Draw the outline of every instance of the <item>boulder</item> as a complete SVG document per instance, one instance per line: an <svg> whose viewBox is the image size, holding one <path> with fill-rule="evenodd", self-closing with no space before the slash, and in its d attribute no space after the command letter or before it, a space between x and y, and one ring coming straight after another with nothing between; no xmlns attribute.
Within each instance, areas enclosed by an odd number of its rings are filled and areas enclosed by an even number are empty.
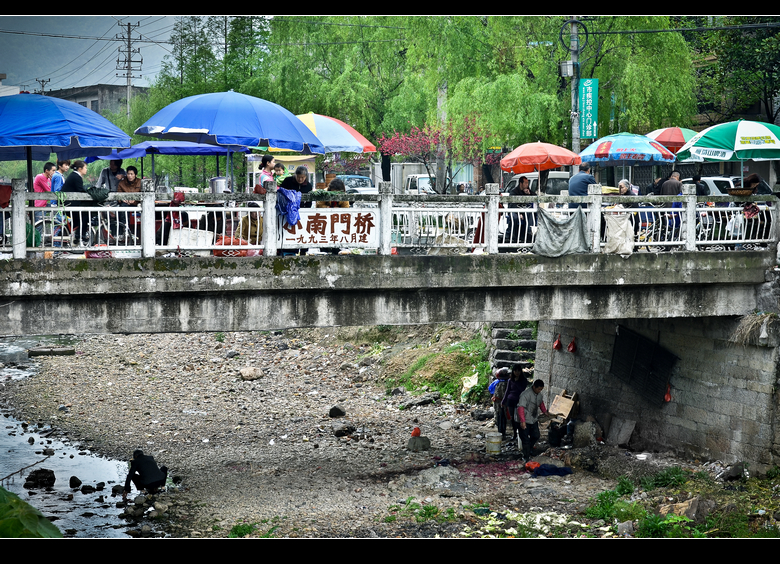
<svg viewBox="0 0 780 564"><path fill-rule="evenodd" d="M53 487L56 480L55 474L53 470L45 469L38 469L31 472L28 476L24 485L24 488L28 489Z"/></svg>
<svg viewBox="0 0 780 564"><path fill-rule="evenodd" d="M262 369L254 367L245 367L240 369L240 373L242 380L251 381L259 379L263 377L264 373Z"/></svg>
<svg viewBox="0 0 780 564"><path fill-rule="evenodd" d="M431 445L430 440L426 437L420 436L418 437L410 437L410 438L407 444L407 450L414 452L417 452L429 450Z"/></svg>

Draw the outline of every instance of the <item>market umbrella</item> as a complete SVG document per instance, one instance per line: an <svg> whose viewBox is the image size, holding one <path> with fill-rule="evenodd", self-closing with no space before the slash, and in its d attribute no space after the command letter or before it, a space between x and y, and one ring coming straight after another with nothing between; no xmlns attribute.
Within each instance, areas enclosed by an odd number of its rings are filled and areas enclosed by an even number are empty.
<svg viewBox="0 0 780 564"><path fill-rule="evenodd" d="M516 148L500 160L500 166L502 170L518 174L554 169L563 166L577 165L581 163L581 157L572 151L549 143L536 142L522 145Z"/></svg>
<svg viewBox="0 0 780 564"><path fill-rule="evenodd" d="M691 138L677 153L678 160L686 162L737 161L752 159L780 159L780 127L770 123L742 120L738 120L709 127Z"/></svg>
<svg viewBox="0 0 780 564"><path fill-rule="evenodd" d="M341 152L350 152L357 153L376 152L376 147L372 144L362 135L349 125L335 118L309 112L311 113L296 115L317 137L322 143L326 153Z"/></svg>
<svg viewBox="0 0 780 564"><path fill-rule="evenodd" d="M52 153L56 153L59 159L68 159L98 155L114 148L130 146L131 140L129 136L109 121L95 112L77 103L53 97L33 94L18 94L0 97L0 160L26 160L28 165L28 189L32 189L32 160L44 161L49 159Z"/></svg>
<svg viewBox="0 0 780 564"><path fill-rule="evenodd" d="M583 162L596 163L602 166L621 166L652 165L674 163L675 155L668 149L658 142L653 140L646 136L623 132L603 137L593 143L580 153Z"/></svg>
<svg viewBox="0 0 780 564"><path fill-rule="evenodd" d="M675 153L688 141L697 133L693 130L674 126L665 128L657 129L647 134L648 137L658 142Z"/></svg>
<svg viewBox="0 0 780 564"><path fill-rule="evenodd" d="M156 154L165 155L210 156L226 156L230 159L230 152L249 152L248 148L241 146L223 146L180 141L167 141L155 140L141 142L127 149L112 152L108 154L95 157L90 157L86 159L87 164L96 160L122 160L134 158L142 158L148 155L152 156L152 177L156 178L154 174L154 159ZM219 175L219 169L217 165L217 175Z"/></svg>
<svg viewBox="0 0 780 564"><path fill-rule="evenodd" d="M179 100L165 107L137 129L134 133L163 139L187 141L217 145L268 146L311 154L325 152L322 144L302 121L283 107L262 99L235 92L231 91L196 95Z"/></svg>

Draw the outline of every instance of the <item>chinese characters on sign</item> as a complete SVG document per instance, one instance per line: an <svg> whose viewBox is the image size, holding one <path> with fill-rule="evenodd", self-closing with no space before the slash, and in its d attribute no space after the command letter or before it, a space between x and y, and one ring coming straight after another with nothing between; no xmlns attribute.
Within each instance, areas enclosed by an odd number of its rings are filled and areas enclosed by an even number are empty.
<svg viewBox="0 0 780 564"><path fill-rule="evenodd" d="M300 210L300 218L296 225L291 226L285 223L280 233L281 237L281 248L293 248L311 246L339 247L341 245L372 247L379 247L378 218L376 212L356 211L321 210L317 211Z"/></svg>
<svg viewBox="0 0 780 564"><path fill-rule="evenodd" d="M598 79L581 79L579 85L579 105L580 127L580 137L583 139L594 139L598 138Z"/></svg>

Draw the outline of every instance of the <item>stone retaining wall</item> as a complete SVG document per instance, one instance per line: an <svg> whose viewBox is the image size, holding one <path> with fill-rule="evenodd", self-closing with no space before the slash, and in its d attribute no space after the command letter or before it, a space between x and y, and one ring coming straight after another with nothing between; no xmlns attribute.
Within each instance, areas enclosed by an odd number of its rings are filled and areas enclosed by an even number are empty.
<svg viewBox="0 0 780 564"><path fill-rule="evenodd" d="M712 317L695 319L640 319L540 322L536 355L536 377L546 381L545 398L549 402L563 389L576 392L581 400L580 416L594 415L603 425L613 417L636 421L636 427L628 446L637 450L673 450L679 455L721 460L728 463L744 460L761 470L778 464L780 438L775 431L775 421L779 406L774 393L778 378L778 343L776 334L770 335L768 346L738 346L728 341L737 325L739 318ZM671 401L652 405L635 388L610 373L617 325L622 325L660 345L678 357L670 377ZM563 344L562 350L554 351L551 346L559 333ZM569 353L566 349L574 336L577 352Z"/></svg>

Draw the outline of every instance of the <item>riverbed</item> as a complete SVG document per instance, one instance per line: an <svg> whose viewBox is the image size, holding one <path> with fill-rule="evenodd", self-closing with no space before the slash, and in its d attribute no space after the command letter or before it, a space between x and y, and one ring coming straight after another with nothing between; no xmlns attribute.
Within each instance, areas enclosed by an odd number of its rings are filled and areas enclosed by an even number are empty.
<svg viewBox="0 0 780 564"><path fill-rule="evenodd" d="M0 435L0 476L3 480L1 485L35 507L55 524L66 537L79 538L126 538L127 522L119 517L123 510L116 505L122 497L110 495L112 486L123 482L127 472L127 462L103 458L80 445L72 442L47 425L17 420L6 406L0 405L4 431ZM27 349L37 346L59 346L70 344L71 339L62 337L33 337L21 339L0 338L0 361L4 366L0 371L0 386L12 380L35 377L39 367L36 361L28 357ZM57 478L52 489L24 489L25 478L34 470L43 468L53 470ZM102 483L106 486L102 490L86 494L69 486L70 476L77 476L83 485L97 487Z"/></svg>

